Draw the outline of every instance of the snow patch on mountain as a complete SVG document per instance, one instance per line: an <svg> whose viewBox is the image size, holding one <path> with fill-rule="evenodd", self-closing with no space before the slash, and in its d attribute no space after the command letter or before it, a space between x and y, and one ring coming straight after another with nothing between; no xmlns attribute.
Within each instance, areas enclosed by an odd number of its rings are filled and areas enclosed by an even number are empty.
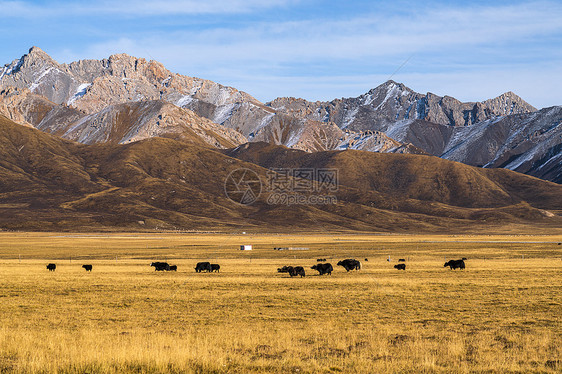
<svg viewBox="0 0 562 374"><path fill-rule="evenodd" d="M357 107L350 111L348 111L346 112L344 117L342 126L340 127L343 129L350 125L353 121L354 121L359 109L358 107Z"/></svg>
<svg viewBox="0 0 562 374"><path fill-rule="evenodd" d="M67 105L71 105L73 103L78 99L86 94L87 90L92 84L90 83L84 83L79 86L78 87L74 95L67 101Z"/></svg>
<svg viewBox="0 0 562 374"><path fill-rule="evenodd" d="M383 100L375 109L375 110L379 110L388 100L397 95L397 92L396 91L400 88L393 82L389 84L387 88L387 92L384 99Z"/></svg>
<svg viewBox="0 0 562 374"><path fill-rule="evenodd" d="M6 75L10 75L14 69L10 66L7 65L3 67L2 72L0 75L0 80Z"/></svg>
<svg viewBox="0 0 562 374"><path fill-rule="evenodd" d="M527 162L531 162L535 156L536 155L538 146L537 145L534 149L525 153L504 167L510 170L516 170L521 167L521 166ZM491 166L491 162L485 166Z"/></svg>
<svg viewBox="0 0 562 374"><path fill-rule="evenodd" d="M221 124L225 122L231 116L233 111L237 108L238 104L229 104L218 107L212 119L211 120L216 123Z"/></svg>
<svg viewBox="0 0 562 374"><path fill-rule="evenodd" d="M372 103L373 102L375 97L374 96L372 93L366 94L363 100L362 105L366 106Z"/></svg>
<svg viewBox="0 0 562 374"><path fill-rule="evenodd" d="M218 96L215 98L217 105L223 105L227 103L231 96L231 94L230 90L226 87L220 87Z"/></svg>
<svg viewBox="0 0 562 374"><path fill-rule="evenodd" d="M172 77L170 76L169 76L161 82L162 86L163 86L167 87Z"/></svg>
<svg viewBox="0 0 562 374"><path fill-rule="evenodd" d="M25 59L21 58L14 61L10 64L6 64L4 67L0 76L0 80L5 76L10 75L18 71L19 69L22 65Z"/></svg>
<svg viewBox="0 0 562 374"><path fill-rule="evenodd" d="M490 124L492 120L487 120L470 126L464 127L457 127L448 142L443 151L443 154L439 157L455 161L466 159L471 151L470 149L472 144L470 139L482 138L484 133Z"/></svg>
<svg viewBox="0 0 562 374"><path fill-rule="evenodd" d="M407 120L400 120L389 126L385 132L387 136L397 141L402 142L404 141L407 135L408 129L414 120L410 120L406 119Z"/></svg>
<svg viewBox="0 0 562 374"><path fill-rule="evenodd" d="M537 169L538 171L542 170L545 166L551 164L555 164L562 165L562 153L558 153L539 166Z"/></svg>
<svg viewBox="0 0 562 374"><path fill-rule="evenodd" d="M85 123L86 123L92 120L95 116L93 113L92 115L88 115L80 119L70 127L67 130L61 137L65 138L69 138L73 133ZM107 111L107 110L108 109L104 110ZM76 140L79 141L81 140Z"/></svg>
<svg viewBox="0 0 562 374"><path fill-rule="evenodd" d="M272 120L275 115L275 113L270 113L263 118L260 123L253 132L248 135L248 140L252 140L259 131L270 124Z"/></svg>
<svg viewBox="0 0 562 374"><path fill-rule="evenodd" d="M184 107L189 104L193 101L193 97L190 95L184 95L174 103L176 106L180 107Z"/></svg>
<svg viewBox="0 0 562 374"><path fill-rule="evenodd" d="M301 138L304 132L305 128L306 127L302 126L297 130L299 131L294 132L290 137L285 143L286 146L289 147L293 147Z"/></svg>
<svg viewBox="0 0 562 374"><path fill-rule="evenodd" d="M35 79L34 83L30 85L29 90L32 92L34 92L40 84L41 80L54 69L56 68L52 67L49 67L48 69L41 73L41 75L37 78Z"/></svg>

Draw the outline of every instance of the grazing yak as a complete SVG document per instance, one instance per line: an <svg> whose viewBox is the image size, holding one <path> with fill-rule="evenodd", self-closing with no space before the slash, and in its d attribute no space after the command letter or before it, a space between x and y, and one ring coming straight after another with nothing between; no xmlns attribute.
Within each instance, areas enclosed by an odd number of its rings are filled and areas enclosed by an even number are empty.
<svg viewBox="0 0 562 374"><path fill-rule="evenodd" d="M460 259L462 260L451 260L445 263L444 266L445 267L450 267L451 270L455 270L459 267L462 271L463 270L465 269L465 265L464 260Z"/></svg>
<svg viewBox="0 0 562 374"><path fill-rule="evenodd" d="M169 271L177 271L177 265L170 265L169 267Z"/></svg>
<svg viewBox="0 0 562 374"><path fill-rule="evenodd" d="M339 266L341 266L345 268L348 273L351 270L357 270L361 269L361 265L360 261L353 259L347 259L340 261L336 264Z"/></svg>
<svg viewBox="0 0 562 374"><path fill-rule="evenodd" d="M198 273L205 271L206 272L211 272L212 270L210 262L200 262L196 264L195 271Z"/></svg>
<svg viewBox="0 0 562 374"><path fill-rule="evenodd" d="M323 264L318 264L311 267L311 269L316 270L319 272L319 275L323 275L326 274L331 275L333 268L331 264L329 263L325 263Z"/></svg>
<svg viewBox="0 0 562 374"><path fill-rule="evenodd" d="M214 272L220 272L220 265L218 264L211 264L211 271Z"/></svg>
<svg viewBox="0 0 562 374"><path fill-rule="evenodd" d="M319 258L321 259L317 259L317 262L325 262L326 260L327 259L323 259Z"/></svg>
<svg viewBox="0 0 562 374"><path fill-rule="evenodd" d="M283 266L282 268L278 268L277 271L280 273L289 273L290 277L292 277L300 275L301 277L305 277L305 271L303 267L301 266L295 266L297 267L289 266Z"/></svg>
<svg viewBox="0 0 562 374"><path fill-rule="evenodd" d="M405 262L406 260L402 258L397 261L399 262Z"/></svg>
<svg viewBox="0 0 562 374"><path fill-rule="evenodd" d="M91 272L93 267L92 265L82 265L82 269L83 267L87 272Z"/></svg>
<svg viewBox="0 0 562 374"><path fill-rule="evenodd" d="M170 270L170 266L168 263L164 262L153 262L149 265L155 267L155 271L168 271Z"/></svg>
<svg viewBox="0 0 562 374"><path fill-rule="evenodd" d="M56 264L52 263L50 263L45 267L50 271L55 271L56 269Z"/></svg>
<svg viewBox="0 0 562 374"><path fill-rule="evenodd" d="M400 270L406 270L406 264L398 264L393 266L395 267L393 268Z"/></svg>

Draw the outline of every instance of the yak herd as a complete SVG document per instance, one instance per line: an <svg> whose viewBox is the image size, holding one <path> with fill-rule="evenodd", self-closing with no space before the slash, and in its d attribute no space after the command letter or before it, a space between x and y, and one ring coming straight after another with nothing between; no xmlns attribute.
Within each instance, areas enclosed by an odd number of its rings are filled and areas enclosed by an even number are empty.
<svg viewBox="0 0 562 374"><path fill-rule="evenodd" d="M303 266L284 266L276 270L280 273L288 273L290 277L299 276L304 278L306 274ZM318 263L312 266L310 269L318 271L319 275L330 275L334 269L330 263L325 263L326 259L317 259ZM198 262L195 268L195 272L199 273L204 272L220 272L220 264L212 264L209 262ZM348 272L352 270L361 270L361 262L355 259L345 259L337 263L337 266L341 266ZM155 268L155 271L177 271L177 265L171 265L166 262L153 262L149 265ZM445 263L443 267L448 267L452 270L460 269L464 271L466 257L459 260L450 260ZM399 259L398 262L403 262L398 264L394 265L394 269L406 271L405 259ZM50 271L56 271L56 264L50 263L45 267ZM81 266L88 272L92 272L93 265L86 264Z"/></svg>
<svg viewBox="0 0 562 374"><path fill-rule="evenodd" d="M280 273L288 273L290 277L298 276L303 277L305 276L305 271L303 266L284 266L276 270ZM326 259L317 259L318 264L312 266L311 269L318 271L319 275L330 275L334 269L330 263L320 263L326 261ZM361 270L361 262L355 259L345 259L337 263L337 266L341 266L348 272L352 270ZM445 263L443 267L450 267L451 270L456 270L457 268L463 270L465 269L465 263L466 257L459 260L451 260ZM403 262L395 265L394 268L398 270L406 270L405 259L399 259L398 262ZM369 261L366 257L364 261Z"/></svg>

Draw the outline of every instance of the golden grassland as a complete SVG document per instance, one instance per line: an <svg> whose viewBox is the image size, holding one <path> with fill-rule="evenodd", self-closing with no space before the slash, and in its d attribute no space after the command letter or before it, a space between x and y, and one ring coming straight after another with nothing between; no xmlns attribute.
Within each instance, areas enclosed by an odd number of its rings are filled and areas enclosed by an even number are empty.
<svg viewBox="0 0 562 374"><path fill-rule="evenodd" d="M174 234L116 234L0 233L0 372L117 373L199 372L222 373L272 372L277 373L484 372L553 373L562 371L562 245L562 235L540 236L312 234L308 235ZM283 265L305 265L308 276L299 279L276 273L276 268ZM308 268L324 257L336 267L332 276L318 276ZM194 273L193 266L203 259L221 264L221 273ZM335 264L342 258L362 259L363 270L347 273ZM453 271L443 268L444 259L468 257L466 271ZM155 272L148 264L155 259L178 265L178 272ZM392 268L398 258L407 258L407 271L398 271ZM274 251L272 247L308 247L308 251ZM254 244L254 250L246 253L236 249L241 244ZM86 262L94 265L93 273L86 273L80 266ZM48 261L58 264L55 273L46 271Z"/></svg>

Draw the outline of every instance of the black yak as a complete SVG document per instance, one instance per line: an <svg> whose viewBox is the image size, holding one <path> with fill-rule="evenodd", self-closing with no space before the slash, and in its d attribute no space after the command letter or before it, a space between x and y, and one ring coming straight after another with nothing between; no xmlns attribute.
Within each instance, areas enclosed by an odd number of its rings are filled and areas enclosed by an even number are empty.
<svg viewBox="0 0 562 374"><path fill-rule="evenodd" d="M339 266L341 266L345 268L348 272L351 270L357 270L361 269L361 265L360 261L353 259L346 259L341 261L340 261L336 264Z"/></svg>
<svg viewBox="0 0 562 374"><path fill-rule="evenodd" d="M210 262L200 262L196 264L195 271L199 273L204 271L207 272L211 272L212 270Z"/></svg>
<svg viewBox="0 0 562 374"><path fill-rule="evenodd" d="M326 274L331 275L333 268L331 264L329 263L325 263L323 264L318 264L311 267L311 269L316 270L319 272L319 275L323 275Z"/></svg>
<svg viewBox="0 0 562 374"><path fill-rule="evenodd" d="M168 271L170 270L170 266L168 263L164 262L153 262L149 265L155 267L155 271Z"/></svg>
<svg viewBox="0 0 562 374"><path fill-rule="evenodd" d="M451 260L445 263L444 266L445 267L450 267L451 270L455 270L458 268L462 270L466 269L465 268L465 265L464 260L460 259L462 260Z"/></svg>
<svg viewBox="0 0 562 374"><path fill-rule="evenodd" d="M283 266L282 268L278 268L277 271L281 273L289 273L290 277L298 276L299 275L302 277L306 276L305 275L305 271L303 267L301 266L295 266L297 267L289 266Z"/></svg>

